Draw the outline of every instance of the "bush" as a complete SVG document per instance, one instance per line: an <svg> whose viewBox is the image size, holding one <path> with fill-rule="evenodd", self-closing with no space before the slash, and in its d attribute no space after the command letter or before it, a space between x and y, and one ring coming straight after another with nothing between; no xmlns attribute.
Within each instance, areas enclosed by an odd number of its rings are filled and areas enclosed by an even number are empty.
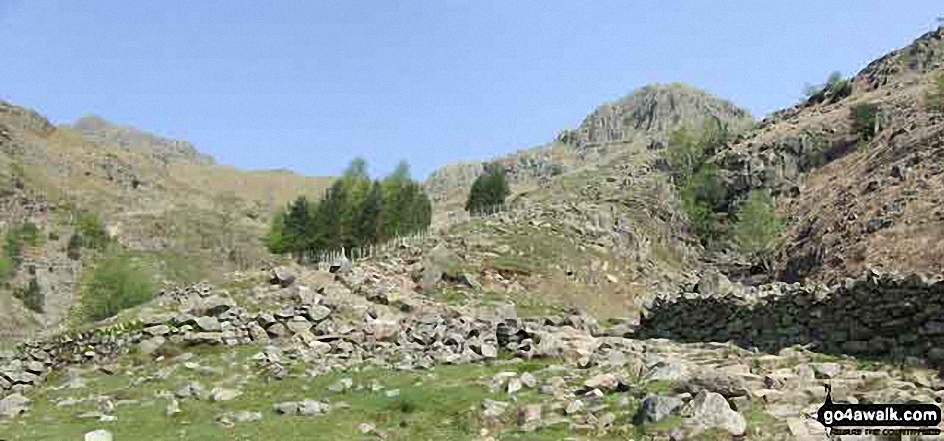
<svg viewBox="0 0 944 441"><path fill-rule="evenodd" d="M878 105L869 103L855 105L850 111L850 118L852 125L852 130L856 133L860 140L867 141L873 138L877 132L876 125L878 110Z"/></svg>
<svg viewBox="0 0 944 441"><path fill-rule="evenodd" d="M722 204L726 198L727 192L718 178L718 168L713 165L704 165L684 182L680 194L682 208L688 216L698 235L705 239L712 240L718 236L718 230L712 214L718 206Z"/></svg>
<svg viewBox="0 0 944 441"><path fill-rule="evenodd" d="M741 206L737 214L737 222L733 229L733 237L741 252L753 258L766 259L773 250L774 242L781 232L782 226L776 214L774 201L767 190L752 190L749 194L747 199Z"/></svg>
<svg viewBox="0 0 944 441"><path fill-rule="evenodd" d="M926 100L927 110L936 113L944 113L944 74L940 74L935 77L934 82L927 93Z"/></svg>
<svg viewBox="0 0 944 441"><path fill-rule="evenodd" d="M78 233L74 233L70 238L67 247L67 257L73 260L79 260L81 257L82 240L82 236Z"/></svg>
<svg viewBox="0 0 944 441"><path fill-rule="evenodd" d="M842 76L841 72L835 71L830 74L825 83L812 85L808 84L804 86L803 93L806 101L819 102L825 101L828 98L834 102L846 97L852 93L852 85L850 81Z"/></svg>
<svg viewBox="0 0 944 441"><path fill-rule="evenodd" d="M14 276L17 269L16 264L13 259L8 256L0 256L0 282L8 280Z"/></svg>
<svg viewBox="0 0 944 441"><path fill-rule="evenodd" d="M81 247L91 248L100 250L105 248L110 241L103 222L98 214L90 213L82 213L77 216L76 224L77 234L79 235L78 244Z"/></svg>
<svg viewBox="0 0 944 441"><path fill-rule="evenodd" d="M464 209L474 215L489 211L504 204L505 200L510 193L504 168L498 164L493 164L486 167L483 173L474 182L471 189Z"/></svg>
<svg viewBox="0 0 944 441"><path fill-rule="evenodd" d="M26 288L21 288L14 291L14 296L22 301L27 308L35 312L40 313L44 312L45 300L45 296L40 287L36 278L32 278Z"/></svg>
<svg viewBox="0 0 944 441"><path fill-rule="evenodd" d="M152 299L156 291L151 273L122 253L102 259L95 265L86 281L82 294L82 301L86 318L93 321L97 321L114 316L122 310L142 304Z"/></svg>

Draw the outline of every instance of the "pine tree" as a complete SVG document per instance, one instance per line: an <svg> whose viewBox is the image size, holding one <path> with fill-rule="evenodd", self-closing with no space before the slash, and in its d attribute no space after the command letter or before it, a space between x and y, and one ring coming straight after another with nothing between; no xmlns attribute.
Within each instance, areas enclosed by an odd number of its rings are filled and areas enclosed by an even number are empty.
<svg viewBox="0 0 944 441"><path fill-rule="evenodd" d="M310 210L308 201L304 196L300 196L291 204L284 218L282 229L282 233L283 241L288 252L290 252L300 260L306 247L306 239L308 236L307 228L309 224L309 220Z"/></svg>
<svg viewBox="0 0 944 441"><path fill-rule="evenodd" d="M383 203L381 186L379 182L374 182L361 203L355 220L355 235L359 244L364 245L374 244L380 241L380 235L381 215L383 211Z"/></svg>
<svg viewBox="0 0 944 441"><path fill-rule="evenodd" d="M485 168L483 173L473 182L465 208L468 211L472 214L478 214L499 205L503 204L510 192L507 181L505 172L503 167L497 164L493 164Z"/></svg>

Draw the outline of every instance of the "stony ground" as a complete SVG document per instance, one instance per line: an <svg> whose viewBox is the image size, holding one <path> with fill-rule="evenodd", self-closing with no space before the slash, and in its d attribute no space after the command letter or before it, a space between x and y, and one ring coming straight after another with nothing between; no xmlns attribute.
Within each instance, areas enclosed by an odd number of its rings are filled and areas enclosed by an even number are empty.
<svg viewBox="0 0 944 441"><path fill-rule="evenodd" d="M591 317L570 311L551 309L518 314L510 303L480 304L472 287L439 271L432 293L448 290L464 294L464 300L449 304L423 292L423 278L387 261L365 262L336 274L295 267L289 268L295 279L288 287L270 283L266 274L237 274L228 285L169 291L151 306L116 319L118 323L137 316L146 323L139 339L111 356L87 355L82 362L47 368L13 359L0 365L0 378L21 378L0 405L0 434L11 440L78 440L98 430L97 439L209 440L292 439L488 440L679 439L823 439L823 428L810 418L825 399L824 382L833 385L833 400L856 402L941 402L944 384L934 371L870 360L826 356L795 346L770 355L724 343L692 343L632 339L631 326L615 321L599 324ZM437 267L427 259L420 259L427 284ZM40 372L27 387L29 372ZM158 326L158 318L174 316Z"/></svg>

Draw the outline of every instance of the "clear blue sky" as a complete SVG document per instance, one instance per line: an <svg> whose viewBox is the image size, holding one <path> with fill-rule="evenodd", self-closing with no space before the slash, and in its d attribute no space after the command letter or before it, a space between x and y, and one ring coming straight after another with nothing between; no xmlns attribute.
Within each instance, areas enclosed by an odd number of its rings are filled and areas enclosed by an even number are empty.
<svg viewBox="0 0 944 441"><path fill-rule="evenodd" d="M365 157L374 175L388 173L401 157L411 162L416 177L423 178L437 166L464 159L483 159L551 140L560 129L576 126L593 108L651 82L684 81L735 101L758 117L797 101L804 83L821 82L833 69L852 75L870 61L932 29L944 9L939 1L760 1L744 0L576 1L523 0L467 1L452 0L216 1L72 1L0 0L0 98L40 110L55 122L65 123L89 113L165 135L188 139L220 162L246 168L286 168L311 175L338 174L355 154Z"/></svg>

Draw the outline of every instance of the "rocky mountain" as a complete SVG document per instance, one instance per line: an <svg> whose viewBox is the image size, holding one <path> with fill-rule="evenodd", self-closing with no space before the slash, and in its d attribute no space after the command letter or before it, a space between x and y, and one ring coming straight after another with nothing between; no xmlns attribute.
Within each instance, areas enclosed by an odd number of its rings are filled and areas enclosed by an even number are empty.
<svg viewBox="0 0 944 441"><path fill-rule="evenodd" d="M595 164L605 164L625 151L664 144L671 132L682 127L699 130L707 119L714 118L726 124L732 132L737 133L752 125L753 120L748 112L727 101L690 86L676 83L667 85L653 84L642 88L614 102L603 104L584 119L578 128L561 131L553 142L514 153L494 160L504 165L510 179L519 188L530 188L568 171ZM484 166L484 162L469 162L445 166L433 172L426 182L426 187L434 202L438 203L440 213L461 210L460 202Z"/></svg>
<svg viewBox="0 0 944 441"><path fill-rule="evenodd" d="M198 152L194 145L186 141L169 140L143 131L135 127L118 125L96 116L85 116L70 126L87 138L99 143L114 145L130 150L152 155L157 160L164 163L177 163L206 165L213 164L213 158Z"/></svg>
<svg viewBox="0 0 944 441"><path fill-rule="evenodd" d="M708 118L716 118L728 125L733 132L741 132L753 123L753 119L747 111L726 100L711 95L701 90L685 84L676 83L667 85L656 84L648 85L616 101L602 105L588 115L574 131L566 132L562 136L569 138L579 147L589 147L594 145L615 142L631 142L639 136L648 141L666 142L673 131L681 127L700 129Z"/></svg>

